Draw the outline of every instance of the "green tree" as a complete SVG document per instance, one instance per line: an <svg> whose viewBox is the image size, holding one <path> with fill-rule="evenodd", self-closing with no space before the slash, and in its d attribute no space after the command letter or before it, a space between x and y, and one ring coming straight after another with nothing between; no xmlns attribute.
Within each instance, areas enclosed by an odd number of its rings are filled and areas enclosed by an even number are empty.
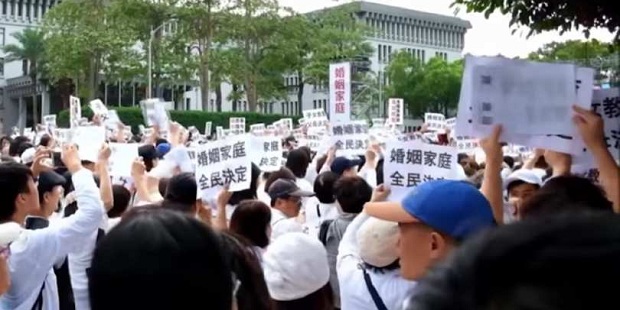
<svg viewBox="0 0 620 310"><path fill-rule="evenodd" d="M454 0L452 6L465 7L468 12L475 12L484 13L487 18L494 12L498 11L511 16L510 25L528 26L531 30L528 35L559 29L561 33L575 29L583 29L587 36L592 28L605 28L616 35L617 40L620 35L620 12L615 1L603 0L592 0L585 2L581 0L566 0L560 1L540 0L518 1L490 0Z"/></svg>
<svg viewBox="0 0 620 310"><path fill-rule="evenodd" d="M296 15L284 21L284 26L288 33L289 45L291 49L286 60L290 65L290 73L297 77L298 85L295 85L297 92L297 100L300 112L303 105L304 86L308 84L318 85L327 83L330 63L334 62L338 59L349 60L359 56L371 56L374 48L365 40L365 35L369 29L353 16L356 9L356 5L346 5L316 13L312 15Z"/></svg>
<svg viewBox="0 0 620 310"><path fill-rule="evenodd" d="M449 63L442 58L438 57L433 58L424 64L410 54L403 51L396 54L386 69L386 74L390 82L386 90L390 97L403 98L410 111L413 115L421 117L426 112L433 112L442 113L447 116L457 107L461 85L463 69L463 63L461 60Z"/></svg>
<svg viewBox="0 0 620 310"><path fill-rule="evenodd" d="M135 54L132 47L136 44L134 32L123 23L123 19L119 18L119 2L109 2L102 0L89 0L85 1L67 0L56 5L46 14L43 24L43 29L45 40L45 48L46 68L53 82L69 77L75 80L79 86L78 94L91 100L99 96L99 87L103 76L120 76L123 74L118 72L119 68L125 70L122 66L114 65L118 60L128 58Z"/></svg>
<svg viewBox="0 0 620 310"><path fill-rule="evenodd" d="M26 28L21 32L13 33L12 35L19 44L13 44L5 45L3 48L4 53L6 54L5 59L7 62L25 60L29 63L28 76L30 77L34 90L32 101L33 124L39 124L39 104L37 99L39 83L43 69L44 43L43 33L39 29L33 28Z"/></svg>
<svg viewBox="0 0 620 310"><path fill-rule="evenodd" d="M576 40L571 40L564 42L552 42L544 45L536 51L529 54L528 58L532 60L548 62L570 62L583 66L596 68L598 72L596 80L600 81L608 77L613 80L617 76L619 72L617 56L620 51L620 45L598 41L595 39L586 41Z"/></svg>
<svg viewBox="0 0 620 310"><path fill-rule="evenodd" d="M278 98L286 98L286 90L283 85L282 75L287 72L288 64L283 60L289 53L290 48L287 44L288 31L282 27L282 23L291 13L282 9L275 0L234 0L231 5L234 9L224 13L225 19L222 29L219 29L223 39L219 44L226 47L230 52L230 58L234 66L230 75L232 81L242 81L243 93L247 99L249 110L253 112L257 111L257 106L261 100L268 101Z"/></svg>

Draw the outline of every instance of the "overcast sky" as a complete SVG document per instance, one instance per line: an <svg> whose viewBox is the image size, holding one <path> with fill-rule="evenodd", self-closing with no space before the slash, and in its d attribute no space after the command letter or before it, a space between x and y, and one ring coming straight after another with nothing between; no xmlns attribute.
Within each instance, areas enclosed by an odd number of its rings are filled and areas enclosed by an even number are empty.
<svg viewBox="0 0 620 310"><path fill-rule="evenodd" d="M486 20L482 14L465 13L462 8L457 17L470 21L473 27L466 33L464 52L476 55L494 55L501 54L509 57L520 56L527 56L529 52L534 51L546 43L554 41L564 41L572 39L585 39L584 35L580 32L566 33L560 37L559 32L548 32L526 39L527 28L519 29L513 36L509 27L510 18L496 13ZM453 0L371 0L373 2L422 11L454 16L454 9L449 7ZM280 0L281 5L290 7L301 13L349 2L345 0ZM591 37L604 41L609 41L613 38L612 34L605 30L597 29L591 32Z"/></svg>

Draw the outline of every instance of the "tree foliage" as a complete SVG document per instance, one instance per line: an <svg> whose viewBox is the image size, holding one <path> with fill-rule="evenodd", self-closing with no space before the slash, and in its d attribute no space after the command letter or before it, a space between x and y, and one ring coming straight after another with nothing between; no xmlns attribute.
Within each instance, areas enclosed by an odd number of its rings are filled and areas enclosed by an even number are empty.
<svg viewBox="0 0 620 310"><path fill-rule="evenodd" d="M529 60L534 60L548 62L566 62L575 63L582 66L591 67L598 70L597 80L617 77L620 72L617 56L620 51L620 45L611 43L601 42L595 39L586 41L576 40L571 40L563 42L555 42L547 43L537 50L528 55Z"/></svg>
<svg viewBox="0 0 620 310"><path fill-rule="evenodd" d="M423 64L420 60L405 51L395 54L392 60L385 71L389 81L386 91L389 97L404 99L405 103L408 107L413 116L422 117L425 112L434 112L441 113L447 115L457 108L461 84L463 69L463 61L457 61L449 63L442 58L438 57L430 59L427 63Z"/></svg>
<svg viewBox="0 0 620 310"><path fill-rule="evenodd" d="M546 31L558 30L562 33L567 31L583 29L587 36L591 28L605 28L616 35L617 40L620 35L620 12L616 1L604 0L592 0L588 1L576 0L530 0L526 1L508 0L454 0L453 5L466 8L468 12L475 12L484 13L487 18L493 13L497 11L511 16L510 25L528 26L531 30L529 35Z"/></svg>
<svg viewBox="0 0 620 310"><path fill-rule="evenodd" d="M365 35L368 29L354 17L354 6L342 6L329 10L321 11L311 15L296 15L286 20L284 24L287 30L290 49L288 54L289 74L296 75L298 82L297 88L298 106L303 107L303 98L304 86L308 84L318 85L327 83L330 63L334 62L338 59L352 59L359 56L371 56L374 48L365 40Z"/></svg>
<svg viewBox="0 0 620 310"><path fill-rule="evenodd" d="M33 101L33 123L38 125L39 115L37 97L39 79L45 75L43 68L44 66L44 61L43 57L44 47L43 34L39 29L31 28L26 28L21 32L17 32L12 34L18 43L5 45L2 50L6 54L5 59L6 62L25 60L28 62L28 75L30 76L34 90Z"/></svg>

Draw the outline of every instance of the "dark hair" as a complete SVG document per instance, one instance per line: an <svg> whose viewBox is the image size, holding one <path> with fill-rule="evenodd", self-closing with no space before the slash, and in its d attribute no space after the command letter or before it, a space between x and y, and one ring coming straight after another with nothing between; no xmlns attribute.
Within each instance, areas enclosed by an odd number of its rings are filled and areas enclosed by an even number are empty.
<svg viewBox="0 0 620 310"><path fill-rule="evenodd" d="M273 300L274 310L329 310L334 309L334 298L332 288L328 282L326 285L311 294L299 299L288 301L281 301Z"/></svg>
<svg viewBox="0 0 620 310"><path fill-rule="evenodd" d="M0 137L0 148L5 141L9 143L9 148L10 146L10 145L13 140L10 136L4 136Z"/></svg>
<svg viewBox="0 0 620 310"><path fill-rule="evenodd" d="M297 178L304 178L308 167L310 163L310 159L307 152L302 149L293 149L288 155L285 166L290 169Z"/></svg>
<svg viewBox="0 0 620 310"><path fill-rule="evenodd" d="M549 179L534 195L525 201L520 211L521 217L533 217L556 214L564 212L587 211L601 211L611 213L613 212L612 203L606 198L603 190L586 178L572 176L560 176Z"/></svg>
<svg viewBox="0 0 620 310"><path fill-rule="evenodd" d="M129 203L131 199L131 193L128 189L121 185L112 185L113 199L113 205L111 209L107 212L108 218L115 218L119 217L127 210Z"/></svg>
<svg viewBox="0 0 620 310"><path fill-rule="evenodd" d="M197 200L198 186L195 178L193 173L181 173L174 176L169 180L164 197L164 201L170 201L190 205L194 205Z"/></svg>
<svg viewBox="0 0 620 310"><path fill-rule="evenodd" d="M504 225L472 238L454 252L448 260L435 266L418 285L404 309L427 310L480 310L503 309L517 310L536 309L558 310L589 309L615 309L620 307L616 295L617 287L612 285L620 276L620 219L617 215L573 213L541 219L528 219L508 225Z"/></svg>
<svg viewBox="0 0 620 310"><path fill-rule="evenodd" d="M219 235L210 228L197 220L179 213L159 208L144 208L132 209L124 215L120 223L99 242L94 252L91 267L88 271L90 300L92 310L111 309L192 309L207 300L211 309L231 309L233 288L229 254Z"/></svg>
<svg viewBox="0 0 620 310"><path fill-rule="evenodd" d="M336 182L334 186L334 194L343 212L348 213L356 214L360 213L363 209L364 204L371 200L372 194L372 189L364 179L358 176L352 176L348 177L340 177Z"/></svg>
<svg viewBox="0 0 620 310"><path fill-rule="evenodd" d="M365 262L363 262L365 269L366 269L375 273L380 273L382 274L386 272L391 271L398 270L400 267L400 259L396 259L395 261L386 266L381 267L377 267L369 264Z"/></svg>
<svg viewBox="0 0 620 310"><path fill-rule="evenodd" d="M233 272L240 285L236 295L237 307L238 310L271 310L270 297L261 266L258 258L252 250L250 245L241 237L227 233L222 233L221 235L224 247L228 248L228 252L230 252L230 265Z"/></svg>
<svg viewBox="0 0 620 310"><path fill-rule="evenodd" d="M48 144L52 141L52 137L50 135L46 134L44 134L40 139L38 146L50 147L49 146Z"/></svg>
<svg viewBox="0 0 620 310"><path fill-rule="evenodd" d="M0 165L0 201L2 201L0 208L0 222L9 222L16 211L15 201L18 195L24 193L29 193L29 188L28 184L31 179L32 181L32 172L24 165L16 163L5 163Z"/></svg>
<svg viewBox="0 0 620 310"><path fill-rule="evenodd" d="M271 209L263 202L256 200L244 200L238 204L232 215L230 222L229 229L233 232L243 237L252 243L252 245L264 248L269 244L269 237L267 234L267 229L271 221Z"/></svg>
<svg viewBox="0 0 620 310"><path fill-rule="evenodd" d="M289 169L285 167L281 167L280 170L271 173L265 182L264 191L267 192L269 188L272 183L279 179L287 179L292 181L296 181L296 177L295 176Z"/></svg>
<svg viewBox="0 0 620 310"><path fill-rule="evenodd" d="M252 200L257 198L257 183L260 176L261 171L259 167L253 163L251 165L250 186L248 189L236 192L234 192L229 200L228 204L233 206L238 204L244 200Z"/></svg>
<svg viewBox="0 0 620 310"><path fill-rule="evenodd" d="M504 156L503 158L503 162L507 164L510 169L513 169L515 163L515 159L513 157L509 156Z"/></svg>
<svg viewBox="0 0 620 310"><path fill-rule="evenodd" d="M24 136L19 136L14 138L11 142L9 146L9 155L13 157L19 156L21 155L20 150L20 146L24 143L30 143L30 139Z"/></svg>
<svg viewBox="0 0 620 310"><path fill-rule="evenodd" d="M334 195L334 184L339 179L339 175L335 173L330 171L326 171L318 175L315 180L313 189L319 202L326 204L334 203L336 199Z"/></svg>
<svg viewBox="0 0 620 310"><path fill-rule="evenodd" d="M21 156L27 149L34 148L34 146L32 143L28 142L23 142L25 143L22 143L18 146L17 151L18 156Z"/></svg>
<svg viewBox="0 0 620 310"><path fill-rule="evenodd" d="M166 194L166 192L170 178L161 178L160 180L159 178L158 189L158 190L161 196L164 197Z"/></svg>

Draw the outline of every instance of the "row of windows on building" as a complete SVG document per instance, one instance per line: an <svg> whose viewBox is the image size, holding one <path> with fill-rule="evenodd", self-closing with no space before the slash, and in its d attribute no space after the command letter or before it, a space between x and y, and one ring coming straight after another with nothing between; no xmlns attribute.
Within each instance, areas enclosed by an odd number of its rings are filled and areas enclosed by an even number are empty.
<svg viewBox="0 0 620 310"><path fill-rule="evenodd" d="M2 16L12 18L33 19L37 19L42 17L51 7L57 3L56 1L44 1L46 0L38 1L11 1L1 1L1 8Z"/></svg>
<svg viewBox="0 0 620 310"><path fill-rule="evenodd" d="M378 44L377 51L378 61L381 63L388 63L396 52L395 50L394 52L391 45ZM405 51L414 57L422 62L426 62L426 51L422 49L408 48L404 48L400 51ZM446 61L447 59L447 52L446 55Z"/></svg>
<svg viewBox="0 0 620 310"><path fill-rule="evenodd" d="M402 42L410 42L430 45L447 48L458 49L463 49L464 45L464 29L459 27L453 26L444 27L436 26L432 26L430 22L423 22L419 23L411 22L400 22L388 21L371 17L375 14L371 14L365 20L367 26L372 27L374 37L384 39L389 39Z"/></svg>

